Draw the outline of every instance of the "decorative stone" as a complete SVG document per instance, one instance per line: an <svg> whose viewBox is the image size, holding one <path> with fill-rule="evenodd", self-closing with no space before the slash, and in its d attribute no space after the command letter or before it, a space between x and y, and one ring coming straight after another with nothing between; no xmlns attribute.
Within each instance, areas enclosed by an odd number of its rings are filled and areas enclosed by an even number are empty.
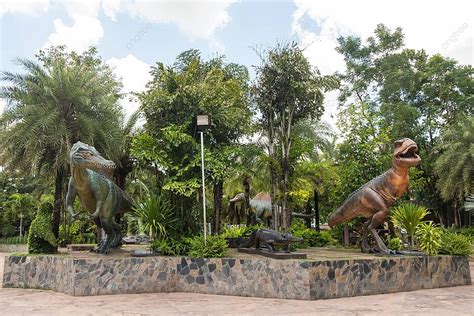
<svg viewBox="0 0 474 316"><path fill-rule="evenodd" d="M470 272L467 258L446 256L422 257L406 257L347 260L304 261L296 260L276 260L267 258L247 259L193 259L177 257L113 258L91 258L81 259L49 255L42 256L5 256L3 287L12 287L49 289L75 296L133 293L184 292L310 300L386 293L471 284Z"/></svg>

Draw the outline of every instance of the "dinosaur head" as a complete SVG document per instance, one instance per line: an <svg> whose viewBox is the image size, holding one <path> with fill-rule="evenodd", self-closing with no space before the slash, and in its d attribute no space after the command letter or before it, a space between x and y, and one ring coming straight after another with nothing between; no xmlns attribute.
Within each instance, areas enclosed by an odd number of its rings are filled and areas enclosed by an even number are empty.
<svg viewBox="0 0 474 316"><path fill-rule="evenodd" d="M397 140L394 144L393 162L397 165L403 167L409 167L418 165L421 161L421 159L417 153L418 147L416 143L412 140L408 138L402 138L404 139Z"/></svg>
<svg viewBox="0 0 474 316"><path fill-rule="evenodd" d="M81 142L76 142L72 147L70 153L70 161L71 165L77 167L81 168L85 168L99 171L100 170L110 170L115 168L114 162L103 158L100 154L94 147Z"/></svg>
<svg viewBox="0 0 474 316"><path fill-rule="evenodd" d="M278 238L274 241L276 244L282 244L295 243L302 242L303 240L303 238L295 237L291 235L293 234L288 233L284 233L280 235L282 236Z"/></svg>

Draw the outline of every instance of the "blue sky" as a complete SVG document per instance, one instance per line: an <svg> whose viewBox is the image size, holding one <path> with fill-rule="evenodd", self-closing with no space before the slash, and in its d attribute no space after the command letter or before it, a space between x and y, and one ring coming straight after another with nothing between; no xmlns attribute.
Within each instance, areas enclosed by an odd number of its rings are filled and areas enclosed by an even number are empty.
<svg viewBox="0 0 474 316"><path fill-rule="evenodd" d="M19 71L12 61L15 57L32 58L39 49L52 45L65 44L72 50L81 51L92 45L96 45L102 58L114 68L118 76L123 78L124 93L142 90L149 79L148 68L157 61L172 63L179 53L190 48L199 49L204 57L211 57L217 53L226 55L228 60L246 65L253 74L252 67L260 61L253 49L273 47L278 41L296 40L303 47L310 62L324 73L345 70L342 58L334 51L338 36L358 35L366 39L380 22L393 28L399 26L405 30L407 47L426 49L428 53L440 53L456 59L463 64L472 64L473 23L472 10L469 1L384 1L362 0L357 1L283 0L268 1L260 0L221 0L217 1L201 0L155 0L69 0L0 0L0 70ZM336 93L327 95L325 119L331 121L336 109ZM125 100L121 102L128 114L136 109L139 104ZM5 103L0 99L0 113Z"/></svg>

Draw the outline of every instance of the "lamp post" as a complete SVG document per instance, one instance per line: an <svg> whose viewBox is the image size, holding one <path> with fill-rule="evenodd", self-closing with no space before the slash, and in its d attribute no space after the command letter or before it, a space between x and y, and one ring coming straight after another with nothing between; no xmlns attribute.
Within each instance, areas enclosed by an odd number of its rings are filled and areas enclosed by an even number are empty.
<svg viewBox="0 0 474 316"><path fill-rule="evenodd" d="M205 171L204 164L204 138L203 134L206 129L210 128L211 124L210 115L196 115L196 124L199 134L200 132L201 152L201 165L202 185L202 189L203 211L203 216L204 236L204 240L206 243L207 233L206 205L205 190L205 174L204 169Z"/></svg>

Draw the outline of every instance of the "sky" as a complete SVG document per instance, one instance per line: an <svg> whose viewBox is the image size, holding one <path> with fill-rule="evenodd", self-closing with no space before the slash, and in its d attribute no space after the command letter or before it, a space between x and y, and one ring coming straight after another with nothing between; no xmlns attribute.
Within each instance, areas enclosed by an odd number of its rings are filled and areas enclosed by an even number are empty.
<svg viewBox="0 0 474 316"><path fill-rule="evenodd" d="M473 1L456 0L446 1L400 0L396 1L366 0L293 0L222 0L218 1L198 0L68 0L0 0L0 71L22 72L14 62L15 58L33 59L38 50L53 45L66 45L68 49L80 52L92 45L97 47L100 55L123 81L123 93L143 90L150 79L149 70L156 62L171 64L180 52L190 49L199 49L205 59L220 54L225 55L228 62L234 62L246 65L254 77L253 66L260 63L257 51L273 47L279 42L295 41L301 46L310 62L324 74L330 74L336 71L344 71L344 63L341 56L335 51L338 36L358 35L364 39L371 35L377 24L382 23L393 29L397 27L403 27L407 48L424 49L430 54L438 53L455 59L462 64L473 64ZM337 91L326 94L324 120L334 124L337 107ZM120 102L128 115L138 108L138 103L125 98ZM0 99L0 114L6 102Z"/></svg>

